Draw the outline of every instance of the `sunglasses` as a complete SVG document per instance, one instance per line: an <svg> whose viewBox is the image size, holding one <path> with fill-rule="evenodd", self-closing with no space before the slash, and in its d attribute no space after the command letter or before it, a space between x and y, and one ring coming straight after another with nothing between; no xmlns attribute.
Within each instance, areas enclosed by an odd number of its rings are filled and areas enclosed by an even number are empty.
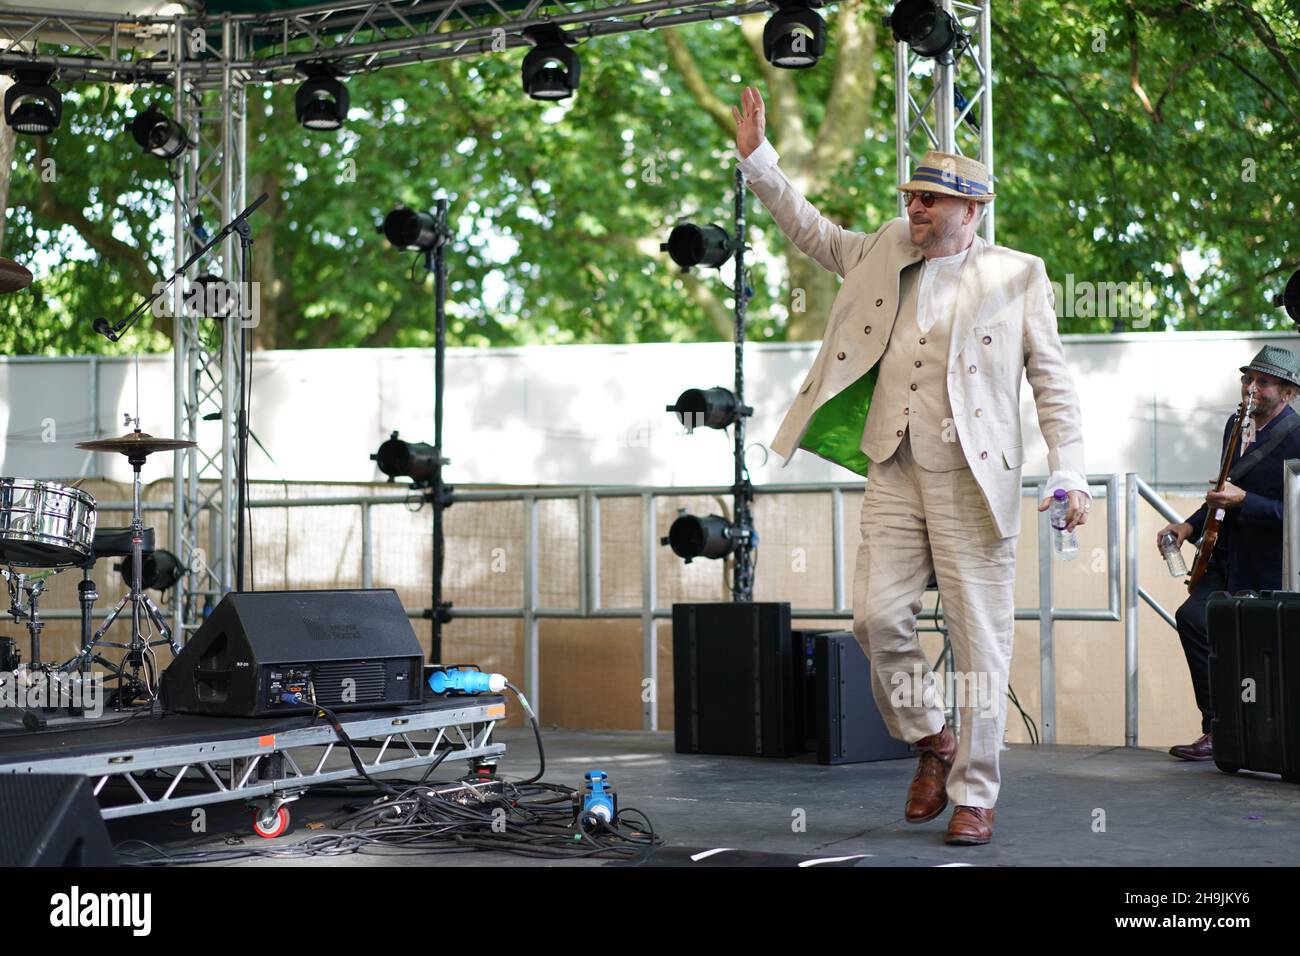
<svg viewBox="0 0 1300 956"><path fill-rule="evenodd" d="M903 191L902 193L905 203L905 207L910 206L914 198L919 198L924 208L931 208L940 197L939 195L932 192Z"/></svg>

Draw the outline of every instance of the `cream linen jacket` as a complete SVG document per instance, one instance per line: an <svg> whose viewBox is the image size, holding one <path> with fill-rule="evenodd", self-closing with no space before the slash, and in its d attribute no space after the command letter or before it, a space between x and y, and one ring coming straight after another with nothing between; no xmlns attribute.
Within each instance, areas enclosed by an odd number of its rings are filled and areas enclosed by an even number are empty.
<svg viewBox="0 0 1300 956"><path fill-rule="evenodd" d="M957 436L1001 537L1019 534L1021 475L1025 459L1020 418L1020 388L1026 376L1033 391L1040 428L1047 443L1049 469L1079 478L1085 473L1081 412L1072 378L1065 363L1045 265L1039 257L985 242L976 236L963 269L947 357L947 385ZM872 234L848 231L820 215L774 163L749 183L784 233L804 253L844 280L834 301L820 350L770 446L789 464L815 411L874 367L884 352L898 311L899 271L922 257L911 243L907 219L895 218ZM1087 491L1074 480L1061 480L1057 486ZM875 395L873 399L906 402L906 397Z"/></svg>

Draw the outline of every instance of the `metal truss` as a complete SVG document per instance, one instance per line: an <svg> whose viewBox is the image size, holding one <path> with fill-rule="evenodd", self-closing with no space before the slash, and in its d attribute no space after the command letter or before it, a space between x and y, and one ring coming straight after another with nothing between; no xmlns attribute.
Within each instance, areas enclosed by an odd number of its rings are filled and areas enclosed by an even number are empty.
<svg viewBox="0 0 1300 956"><path fill-rule="evenodd" d="M263 801L276 808L315 786L361 776L350 762L338 769L325 769L330 758L341 745L333 728L324 724L270 735L254 735L238 739L110 751L91 755L33 759L0 766L0 773L68 774L89 777L104 820L178 810L231 801ZM505 755L506 745L490 742L495 723L505 715L505 705L497 703L473 705L453 710L418 711L349 721L344 714L340 722L352 740L372 742L357 753L375 750L372 756L361 763L370 776L426 766L439 759L495 760ZM112 791L115 798L126 792L127 802L103 805L104 790L112 782L127 784ZM432 741L414 741L411 733L434 731ZM160 777L169 782L158 794Z"/></svg>
<svg viewBox="0 0 1300 956"><path fill-rule="evenodd" d="M250 311L251 278L240 274L234 235L215 248L174 288L175 346L175 435L198 444L176 456L171 547L191 571L183 580L181 598L174 608L176 633L198 626L205 606L210 607L234 584L235 523L237 519L235 412L242 383L238 358L240 326ZM182 260L246 206L246 94L244 82L228 65L242 42L236 26L226 21L219 36L175 33L172 52L179 64L173 79L175 115L195 145L174 165L175 259ZM198 297L185 295L199 275L217 277L228 295L223 315L209 315ZM193 64L214 60L226 64L219 87L197 81Z"/></svg>
<svg viewBox="0 0 1300 956"><path fill-rule="evenodd" d="M517 9L508 9L494 0L356 0L265 13L126 18L104 15L11 8L0 13L0 70L37 62L57 67L62 78L107 82L168 82L175 71L184 68L194 84L221 87L232 70L240 83L285 81L297 78L300 63L325 58L347 73L443 59L476 58L530 45L523 32L531 26L554 24L579 41L607 35L745 15L775 9L776 3L731 0L531 0ZM242 56L213 42L232 27L245 44Z"/></svg>
<svg viewBox="0 0 1300 956"><path fill-rule="evenodd" d="M904 183L929 148L979 159L994 177L992 126L991 0L943 0L942 7L955 16L970 40L956 54L952 63L942 63L915 54L905 43L895 44L896 140L898 183ZM981 225L982 237L990 242L994 242L994 205L986 207ZM960 90L967 102L959 108L954 90ZM900 193L899 214L906 214ZM928 80L929 92L923 90Z"/></svg>

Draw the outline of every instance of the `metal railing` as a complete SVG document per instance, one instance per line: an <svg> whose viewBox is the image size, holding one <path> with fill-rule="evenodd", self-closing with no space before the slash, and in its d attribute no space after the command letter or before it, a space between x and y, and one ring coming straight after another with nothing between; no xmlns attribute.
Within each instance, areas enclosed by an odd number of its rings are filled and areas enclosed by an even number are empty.
<svg viewBox="0 0 1300 956"><path fill-rule="evenodd" d="M599 618L640 620L642 643L642 679L659 688L658 623L672 616L672 607L658 607L657 555L661 546L656 526L658 499L727 494L728 486L610 486L568 487L456 491L455 502L522 502L523 510L522 602L514 607L456 606L452 618L521 619L524 632L524 683L535 706L540 706L540 622L545 619ZM1165 513L1173 514L1136 475L1127 475L1127 596L1121 609L1118 474L1088 476L1089 487L1108 502L1106 529L1107 607L1059 609L1054 602L1052 546L1046 513L1038 516L1039 606L1016 608L1015 619L1039 621L1041 705L1040 724L1043 744L1056 742L1055 622L1062 621L1126 622L1125 671L1126 745L1137 744L1137 654L1136 609L1139 596L1160 609L1137 583L1136 496L1140 492ZM601 503L606 499L639 499L641 532L640 604L606 608L601 599ZM540 606L538 594L540 569L539 501L575 500L578 514L578 601L576 607ZM793 619L851 620L853 613L847 590L845 560L844 494L863 492L863 482L755 486L755 495L829 495L832 534L831 607L792 607ZM300 497L252 500L253 508L350 507L360 508L361 587L373 587L373 508L409 505L406 493L381 493L367 496ZM658 730L657 692L642 702L642 725L647 730ZM1041 500L1049 493L1043 478L1025 478L1021 495ZM128 502L99 501L100 512L130 512ZM77 610L52 609L43 615L48 619L80 617ZM171 503L144 503L147 512L170 512ZM407 608L411 618L427 618L428 608ZM942 610L922 612L922 620L940 620Z"/></svg>

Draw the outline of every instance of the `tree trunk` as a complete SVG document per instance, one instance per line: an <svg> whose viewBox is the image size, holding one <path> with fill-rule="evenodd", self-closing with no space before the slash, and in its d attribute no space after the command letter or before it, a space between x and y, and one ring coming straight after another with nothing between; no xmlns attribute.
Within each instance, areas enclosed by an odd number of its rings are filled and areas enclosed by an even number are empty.
<svg viewBox="0 0 1300 956"><path fill-rule="evenodd" d="M14 130L6 123L0 122L0 250L3 249L4 230L7 220L8 198L10 187L16 138ZM11 77L3 76L0 80L0 101L14 81Z"/></svg>

